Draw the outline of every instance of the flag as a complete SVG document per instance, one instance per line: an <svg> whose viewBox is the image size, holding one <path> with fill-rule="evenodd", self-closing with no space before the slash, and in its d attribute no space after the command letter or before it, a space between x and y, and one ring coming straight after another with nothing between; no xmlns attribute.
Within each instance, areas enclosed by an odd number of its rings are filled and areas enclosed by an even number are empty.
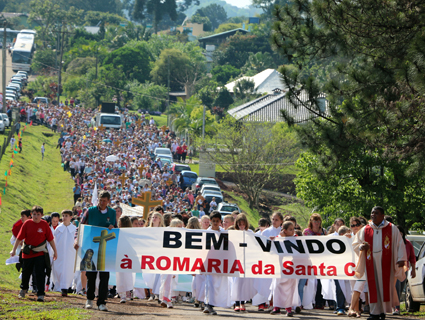
<svg viewBox="0 0 425 320"><path fill-rule="evenodd" d="M1 196L0 194L0 207L2 205L2 201Z"/></svg>
<svg viewBox="0 0 425 320"><path fill-rule="evenodd" d="M14 153L16 154L20 153L16 150L14 150Z"/></svg>
<svg viewBox="0 0 425 320"><path fill-rule="evenodd" d="M32 126L33 121L31 119L30 126Z"/></svg>
<svg viewBox="0 0 425 320"><path fill-rule="evenodd" d="M6 194L6 188L4 188L3 193L4 194Z"/></svg>
<svg viewBox="0 0 425 320"><path fill-rule="evenodd" d="M7 183L7 179L6 181L5 186L6 188L8 184Z"/></svg>
<svg viewBox="0 0 425 320"><path fill-rule="evenodd" d="M11 173L11 169L10 168L8 174L10 177Z"/></svg>
<svg viewBox="0 0 425 320"><path fill-rule="evenodd" d="M92 199L92 204L93 206L97 206L98 204L98 197L97 182L95 182L95 186L93 190Z"/></svg>
<svg viewBox="0 0 425 320"><path fill-rule="evenodd" d="M5 176L7 177L8 174L7 171L6 169Z"/></svg>

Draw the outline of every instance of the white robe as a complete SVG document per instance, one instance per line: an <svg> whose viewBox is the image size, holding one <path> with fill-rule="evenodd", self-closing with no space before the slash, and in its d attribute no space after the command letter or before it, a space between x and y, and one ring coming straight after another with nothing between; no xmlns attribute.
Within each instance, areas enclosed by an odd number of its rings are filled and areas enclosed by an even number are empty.
<svg viewBox="0 0 425 320"><path fill-rule="evenodd" d="M297 306L301 305L298 292L298 279L288 278L273 278L271 288L271 295L273 298L273 306L280 308L290 308L293 306Z"/></svg>
<svg viewBox="0 0 425 320"><path fill-rule="evenodd" d="M125 294L128 290L129 291L133 290L134 286L135 278L134 273L126 272L116 272L116 290L120 296L122 298L126 296Z"/></svg>
<svg viewBox="0 0 425 320"><path fill-rule="evenodd" d="M382 252L383 248L382 239L382 229L386 227L389 223L385 220L383 225L379 227L375 226L372 222L370 225L374 230L373 241L373 261L375 277L375 281L377 289L377 303L370 303L370 314L377 315L384 313L391 313L393 307L400 305L395 287L395 283L397 279L401 281L405 280L405 274L402 268L397 267L397 262L402 261L407 261L406 249L401 234L396 226L392 224L392 242L391 246L392 250L392 262L390 278L391 281L390 286L390 301L384 302L383 299L383 289L382 266ZM360 245L365 242L365 228L362 228L356 235L352 244L356 254L360 254ZM365 259L361 259L360 264L365 265Z"/></svg>
<svg viewBox="0 0 425 320"><path fill-rule="evenodd" d="M62 289L68 289L72 284L74 276L74 264L75 260L76 252L74 248L74 235L76 230L76 226L72 224L65 226L64 224L60 224L54 231L55 242L57 251L57 260L53 262L53 266L52 270L53 278L55 282L55 290L59 291Z"/></svg>
<svg viewBox="0 0 425 320"><path fill-rule="evenodd" d="M206 276L204 275L197 274L193 277L192 286L192 294L194 298L201 302L204 301L205 297L205 286Z"/></svg>

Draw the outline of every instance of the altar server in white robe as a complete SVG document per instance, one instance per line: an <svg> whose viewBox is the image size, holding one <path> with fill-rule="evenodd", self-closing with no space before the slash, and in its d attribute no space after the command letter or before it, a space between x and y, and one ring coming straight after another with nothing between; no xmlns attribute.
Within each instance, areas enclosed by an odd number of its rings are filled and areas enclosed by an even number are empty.
<svg viewBox="0 0 425 320"><path fill-rule="evenodd" d="M203 313L215 315L218 313L212 307L221 307L228 308L231 306L228 276L214 275L206 275L205 288L205 301L204 299L205 307ZM222 232L227 232L220 226L221 220L221 214L217 211L213 211L210 216L211 226L206 230L210 230Z"/></svg>
<svg viewBox="0 0 425 320"><path fill-rule="evenodd" d="M53 277L55 280L55 290L57 291L61 290L63 296L67 296L68 290L72 285L74 274L74 261L76 252L74 248L74 237L76 230L76 226L71 223L72 213L70 210L63 210L62 215L63 223L56 227L54 234L55 242L58 254L57 260L53 264Z"/></svg>
<svg viewBox="0 0 425 320"><path fill-rule="evenodd" d="M254 281L254 287L257 292L253 300L253 305L258 305L258 311L265 311L267 302L268 304L270 293L270 288L272 283L272 279L260 278L256 278ZM280 234L281 230L281 226L283 222L283 215L279 212L277 212L272 215L272 225L264 230L260 235L266 236L268 240L272 240Z"/></svg>
<svg viewBox="0 0 425 320"><path fill-rule="evenodd" d="M205 297L205 282L206 276L204 275L197 274L193 276L192 283L192 296L194 299L194 307L198 308L200 305L203 311L202 305L202 301L204 301ZM188 220L186 228L189 229L197 229L197 230L201 229L201 226L198 218L194 216L195 217L192 217ZM208 224L209 222L209 216L208 218Z"/></svg>
<svg viewBox="0 0 425 320"><path fill-rule="evenodd" d="M244 302L251 300L255 296L256 292L254 288L254 278L246 278L234 277L231 286L231 300L235 302L235 306L234 311L239 312L245 312L246 310ZM242 213L239 213L234 223L235 230L239 230L253 233L249 228L249 224L246 215Z"/></svg>
<svg viewBox="0 0 425 320"><path fill-rule="evenodd" d="M161 285L160 283L159 298L161 301L161 305L162 307L173 308L173 306L171 300L173 294L173 290L174 284L173 280L176 276L175 275L165 274L161 274L160 279ZM183 228L184 225L182 220L178 219L179 218L174 218L170 223L170 228Z"/></svg>
<svg viewBox="0 0 425 320"><path fill-rule="evenodd" d="M280 309L285 307L288 316L293 316L294 312L293 313L292 307L301 305L299 300L298 287L298 279L290 278L274 278L272 281L271 290L271 294L273 297L273 305L274 307L270 314L280 314ZM282 229L277 239L284 237L288 237L288 240L294 239L294 225L292 221L287 221L283 223Z"/></svg>
<svg viewBox="0 0 425 320"><path fill-rule="evenodd" d="M133 273L129 272L116 272L116 290L120 298L120 303L124 303L132 298L131 294L134 287L135 278ZM131 228L132 224L130 218L127 216L120 216L118 223L118 228Z"/></svg>

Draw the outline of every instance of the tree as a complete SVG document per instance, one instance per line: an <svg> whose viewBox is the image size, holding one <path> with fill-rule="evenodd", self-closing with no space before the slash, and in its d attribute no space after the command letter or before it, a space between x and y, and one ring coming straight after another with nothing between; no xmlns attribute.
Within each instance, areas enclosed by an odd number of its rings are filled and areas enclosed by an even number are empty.
<svg viewBox="0 0 425 320"><path fill-rule="evenodd" d="M265 185L274 178L276 174L286 165L293 162L298 158L300 151L297 145L296 135L283 123L278 123L274 125L264 124L239 122L231 117L227 117L221 123L217 125L216 134L211 138L206 138L204 142L200 139L197 140L197 145L204 150L214 162L228 174L232 176L234 181L240 190L247 195L250 208L255 208L259 209L259 198Z"/></svg>
<svg viewBox="0 0 425 320"><path fill-rule="evenodd" d="M134 79L140 82L145 82L143 81L149 80L149 74L151 70L150 66L150 62L152 61L148 48L144 42L140 42L135 46L125 46L119 49L115 50L108 54L103 62L103 65L107 65L109 64L115 67L119 66L129 80L133 80Z"/></svg>
<svg viewBox="0 0 425 320"><path fill-rule="evenodd" d="M69 32L73 30L75 25L79 25L81 17L83 16L83 11L70 6L68 10L64 10L62 5L51 0L32 0L30 4L31 9L28 21L30 23L36 22L40 24L40 27L36 27L38 37L40 38L41 48L47 48L49 44L55 46L58 33L58 31L67 31ZM68 38L69 34L64 32L63 37Z"/></svg>
<svg viewBox="0 0 425 320"><path fill-rule="evenodd" d="M193 96L188 99L184 100L178 96L178 101L170 106L168 113L172 118L172 123L174 130L178 133L187 133L193 137L198 136L199 138L202 134L203 118L203 107L200 100L194 96ZM207 135L213 133L214 131L215 120L214 117L209 110L207 110L205 119L205 131Z"/></svg>
<svg viewBox="0 0 425 320"><path fill-rule="evenodd" d="M211 23L212 24L212 28L214 29L218 28L220 24L224 23L227 19L227 14L223 6L222 6L218 4L214 3L202 8L200 8L196 11L195 15L198 15L202 17L207 17Z"/></svg>
<svg viewBox="0 0 425 320"><path fill-rule="evenodd" d="M242 79L238 81L237 81L234 87L234 93L236 97L240 99L244 99L255 92L255 85L254 81L247 79Z"/></svg>
<svg viewBox="0 0 425 320"><path fill-rule="evenodd" d="M158 31L158 24L162 19L164 15L169 15L174 22L178 17L177 12L177 6L175 0L164 0L166 1L158 0L135 0L135 4L133 14L133 16L136 21L141 21L146 17L146 13L153 15L153 24L155 35Z"/></svg>
<svg viewBox="0 0 425 320"><path fill-rule="evenodd" d="M238 33L229 38L226 42L222 43L218 49L214 53L214 57L216 64L221 65L229 64L234 67L239 69L243 67L249 59L249 58L252 53L263 52L272 52L271 46L267 37L254 35L245 35Z"/></svg>
<svg viewBox="0 0 425 320"><path fill-rule="evenodd" d="M152 79L158 84L166 85L167 83L168 75L170 75L170 90L179 91L183 89L186 91L188 96L192 95L195 85L205 71L206 70L205 59L201 52L199 47L192 47L192 51L185 53L177 49L166 49L162 51L159 58L155 63L151 73Z"/></svg>
<svg viewBox="0 0 425 320"><path fill-rule="evenodd" d="M220 84L224 85L225 84L231 79L236 77L241 74L241 70L234 67L230 65L217 65L211 70L211 74L212 74L214 80Z"/></svg>
<svg viewBox="0 0 425 320"><path fill-rule="evenodd" d="M129 90L134 97L133 100L134 109L137 109L153 111L159 111L164 112L166 108L166 104L168 92L167 88L164 86L157 85L153 83L147 82L141 84L136 81L127 84L126 89Z"/></svg>
<svg viewBox="0 0 425 320"><path fill-rule="evenodd" d="M225 24L221 24L217 29L216 28L214 33L216 33L216 34L232 30L237 29L242 27L242 24L236 23L223 23Z"/></svg>
<svg viewBox="0 0 425 320"><path fill-rule="evenodd" d="M276 65L271 54L269 52L261 53L263 52L258 52L256 53L250 53L249 56L248 60L245 64L243 68L241 70L244 74L246 76L253 76L267 69L272 68L272 69L276 68Z"/></svg>
<svg viewBox="0 0 425 320"><path fill-rule="evenodd" d="M37 50L37 51L32 62L31 67L33 71L41 73L48 74L53 70L55 70L56 53L52 50L51 49L47 49L45 50Z"/></svg>
<svg viewBox="0 0 425 320"><path fill-rule="evenodd" d="M423 164L425 160L425 129L422 125L425 120L425 90L423 74L425 46L422 37L424 26L418 22L424 18L423 11L413 10L403 2L394 2L390 5L382 6L371 0L359 2L318 0L313 2L301 0L294 6L285 5L275 12L276 22L274 26L273 44L282 55L292 61L296 68L280 67L284 82L288 89L287 97L294 107L307 110L312 116L311 124L298 127L299 137L306 147L318 160L321 166L317 166L316 176L328 172L337 172L347 167L350 171L346 173L359 181L360 191L359 195L366 203L370 190L381 181L380 198L374 198L377 203L389 206L389 213L395 216L397 223L408 228L413 223L410 210L412 190L418 190L416 183L424 178ZM383 174L374 180L366 163L361 176L353 163L362 163L363 153L374 160L375 165ZM312 65L327 66L325 81L319 81L309 70ZM287 114L282 114L290 124L295 120ZM327 101L325 109L322 98L325 94ZM394 176L390 179L381 178L388 174ZM422 207L418 206L416 212L423 213ZM330 57L334 60L334 64L327 64ZM300 93L306 98L300 99Z"/></svg>
<svg viewBox="0 0 425 320"><path fill-rule="evenodd" d="M94 68L96 64L96 59L92 57L88 57L80 58L80 57L71 61L67 67L66 71L70 74L79 75L83 75L87 73L89 69Z"/></svg>
<svg viewBox="0 0 425 320"><path fill-rule="evenodd" d="M214 106L216 106L225 109L223 110L227 110L232 103L233 105L234 100L229 92L226 87L223 87L218 91L216 99L214 101Z"/></svg>
<svg viewBox="0 0 425 320"><path fill-rule="evenodd" d="M107 89L107 94L105 98L108 100L116 101L117 105L119 106L121 105L122 95L125 89L126 76L122 69L122 65L115 66L111 64L106 64L108 65L103 66L99 69L100 75L100 80L98 84L100 86L105 86Z"/></svg>

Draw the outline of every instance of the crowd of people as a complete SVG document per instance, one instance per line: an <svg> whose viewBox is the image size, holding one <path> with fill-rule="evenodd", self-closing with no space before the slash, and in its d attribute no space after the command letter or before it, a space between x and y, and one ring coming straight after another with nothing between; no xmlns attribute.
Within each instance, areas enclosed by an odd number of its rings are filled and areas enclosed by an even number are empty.
<svg viewBox="0 0 425 320"><path fill-rule="evenodd" d="M214 307L233 307L235 312L244 312L248 301L261 311L291 316L305 309L323 309L326 305L338 315L345 315L348 307L348 316L360 317L362 312L370 314L369 320L384 319L386 313L400 314L398 298L404 283L406 269L411 268L414 277L415 257L412 244L405 238L404 230L393 225L390 217L384 215L384 209L380 207L372 208L371 222L361 217L352 217L346 227L344 219L337 219L329 229L322 228L322 220L319 214L312 214L306 229L302 230L293 216L274 213L271 219L261 218L255 231L249 225L247 217L237 211L224 217L212 207L211 211L204 211L206 206L201 197L188 188L181 188L180 177L171 167L152 156L156 147L170 148L176 161L185 159L188 150L185 141L166 128L158 128L149 116L123 111L125 126L119 130L109 130L94 127L91 121L96 111L62 105L58 106L39 106L39 122L48 126L59 135L57 147L61 154L63 170L68 171L74 182L73 193L73 209L43 217L43 209L38 206L22 211L21 218L13 227L13 257L21 249L21 242L25 241L17 268L22 266L22 280L20 296L25 297L32 277L32 288L40 301L44 301L45 290L61 291L64 297L71 291L87 296L85 308L93 308L96 289L98 310L107 311L106 302L108 298L119 297L121 303L136 298L159 301L163 307L173 308L173 302L181 297L185 301L193 301L194 306L209 314L216 314ZM89 262L93 252L86 252L86 256L81 263L85 271L73 271L74 264L66 259L75 256L77 228L83 224L112 228L145 227L177 227L225 232L229 230L243 230L260 234L273 240L285 237L304 236L341 236L353 238L353 248L359 256L358 269L366 273L368 280L334 280L278 278L271 280L265 279L233 278L216 275L194 275L191 292L175 292L176 277L169 275L143 275L145 286L136 289L132 273L116 273L116 286L109 286L109 272L97 272ZM153 200L162 200L163 204L150 212L146 220L141 217L129 217L122 214L121 204L132 205L132 199L149 190ZM382 248L389 247L393 253L389 265L381 263ZM372 254L375 270L390 268L389 279L370 268L369 258ZM380 230L392 239L392 244L388 245L379 235ZM376 287L369 288L374 271ZM108 162L106 158L111 155L116 156L116 160ZM94 188L100 189L99 196L93 197ZM92 205L94 197L99 199L97 205ZM96 277L101 280L96 288ZM26 114L28 107L22 106Z"/></svg>

